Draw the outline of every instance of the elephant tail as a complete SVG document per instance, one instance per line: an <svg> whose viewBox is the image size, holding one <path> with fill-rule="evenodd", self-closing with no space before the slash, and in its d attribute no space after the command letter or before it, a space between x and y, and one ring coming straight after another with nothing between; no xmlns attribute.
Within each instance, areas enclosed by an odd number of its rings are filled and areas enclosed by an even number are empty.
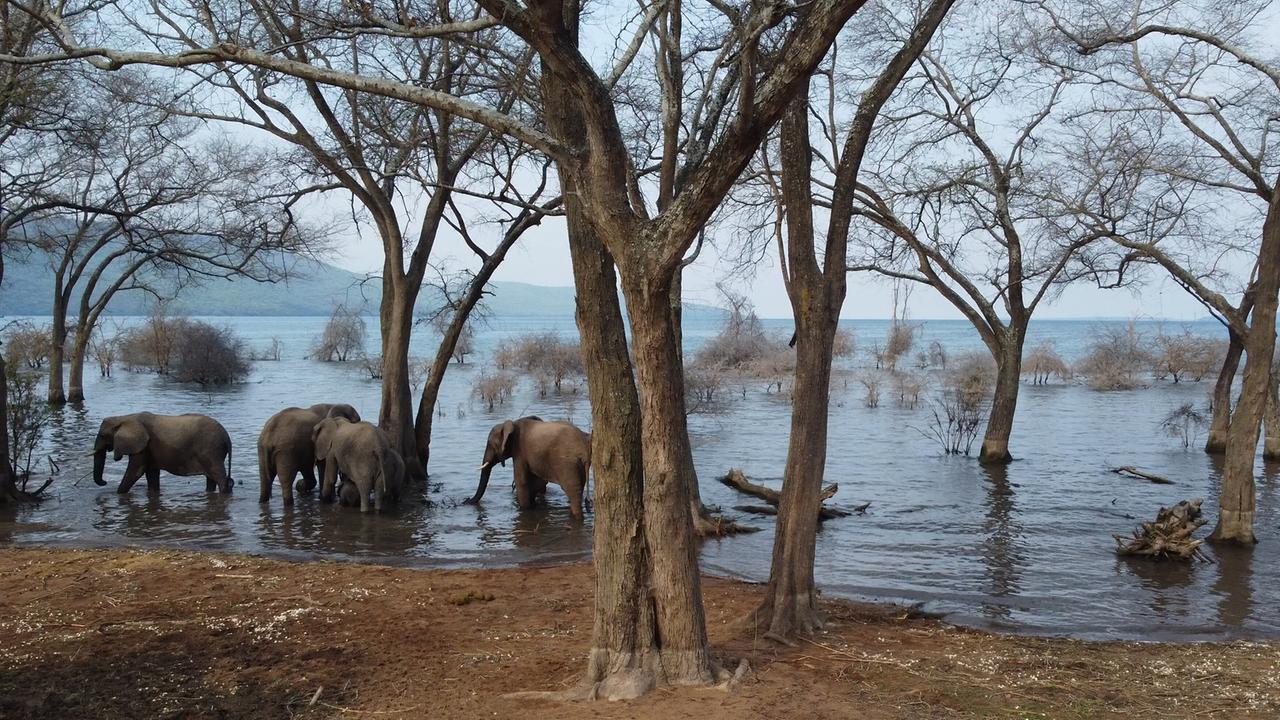
<svg viewBox="0 0 1280 720"><path fill-rule="evenodd" d="M231 474L233 446L228 442L228 451L226 461L226 475L228 488L229 487L235 484Z"/></svg>
<svg viewBox="0 0 1280 720"><path fill-rule="evenodd" d="M261 484L265 487L270 481L274 465L274 454L270 446L265 446L259 443L258 448L258 460L260 480Z"/></svg>

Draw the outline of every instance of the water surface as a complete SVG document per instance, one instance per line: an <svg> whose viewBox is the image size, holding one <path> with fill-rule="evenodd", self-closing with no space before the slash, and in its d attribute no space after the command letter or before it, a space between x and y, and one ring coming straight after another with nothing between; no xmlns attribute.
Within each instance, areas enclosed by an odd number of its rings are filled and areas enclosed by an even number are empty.
<svg viewBox="0 0 1280 720"><path fill-rule="evenodd" d="M1219 468L1194 445L1189 451L1158 429L1159 418L1186 401L1203 406L1212 383L1163 384L1128 392L1099 393L1077 385L1023 386L1012 451L1019 460L1005 468L981 468L973 458L945 457L920 431L929 422L928 406L900 407L886 386L880 408L866 408L856 374L866 352L845 364L833 394L827 480L840 484L839 505L872 504L865 514L826 523L819 537L817 572L823 592L840 596L920 604L957 622L1009 631L1093 638L1204 639L1280 637L1280 515L1276 514L1280 467L1259 466L1257 535L1262 543L1253 551L1209 551L1215 564L1159 565L1116 558L1112 533L1126 534L1161 505L1203 496L1207 515L1214 518ZM485 436L493 423L527 414L590 424L585 390L540 399L526 382L512 403L491 413L471 398L471 387L494 343L525 331L553 329L570 338L577 332L567 319L531 318L496 321L479 335L479 355L449 371L435 424L430 481L389 514L367 515L300 497L294 508L258 504L255 442L264 420L283 407L345 400L376 420L379 388L353 364L325 364L304 358L324 318L218 318L259 348L278 336L284 344L284 360L255 363L252 378L240 386L211 392L118 370L114 378L89 378L87 406L58 411L45 448L63 467L47 502L0 514L0 541L18 545L165 547L424 566L504 566L578 560L590 555L591 523L573 525L563 494L552 486L547 507L519 514L508 486L510 469L499 468L480 507L460 504L474 489ZM732 466L769 485L781 482L789 424L789 401L758 382L733 390L724 414L692 416L691 433L704 500L765 531L703 544L702 567L714 573L762 581L768 573L774 521L733 512L732 506L750 501L714 482ZM166 414L201 411L220 420L232 434L237 491L232 496L206 495L203 479L162 476L160 497L147 497L144 482L122 497L113 491L125 464L108 464L108 487L93 485L87 453L101 417L143 409ZM1096 322L1038 322L1029 345L1051 337L1065 357L1078 356ZM970 327L963 322L929 321L917 348L937 339L954 352L980 347ZM1114 475L1110 467L1134 465L1173 478L1176 485L1157 485ZM863 349L885 334L884 322L852 322ZM716 331L711 322L689 322L685 340L692 350ZM413 352L428 357L437 338L421 329ZM1218 325L1195 324L1196 332L1218 333ZM789 334L789 324L769 322L775 331Z"/></svg>

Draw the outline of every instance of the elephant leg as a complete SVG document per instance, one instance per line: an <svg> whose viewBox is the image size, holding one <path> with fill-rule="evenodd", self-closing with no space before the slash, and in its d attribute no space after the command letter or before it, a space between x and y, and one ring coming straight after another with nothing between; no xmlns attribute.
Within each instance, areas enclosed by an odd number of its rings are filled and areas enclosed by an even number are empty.
<svg viewBox="0 0 1280 720"><path fill-rule="evenodd" d="M266 503L270 501L272 490L272 486L275 480L275 468L268 467L265 463L261 466L260 473L260 488L259 503Z"/></svg>
<svg viewBox="0 0 1280 720"><path fill-rule="evenodd" d="M207 492L213 492L219 490L224 493L231 493L231 484L225 470L220 462L206 465L205 470Z"/></svg>
<svg viewBox="0 0 1280 720"><path fill-rule="evenodd" d="M370 503L371 481L367 476L356 483L356 487L360 490L360 509L362 513L367 513L372 509Z"/></svg>
<svg viewBox="0 0 1280 720"><path fill-rule="evenodd" d="M124 475L117 489L117 493L127 493L136 482L143 475L147 462L139 455L131 455Z"/></svg>
<svg viewBox="0 0 1280 720"><path fill-rule="evenodd" d="M294 501L293 489L293 481L297 471L291 464L283 460L279 460L277 466L277 476L280 483L283 502L285 506L292 506Z"/></svg>
<svg viewBox="0 0 1280 720"><path fill-rule="evenodd" d="M517 463L514 469L514 482L516 489L518 507L524 511L533 507L533 500L532 475L522 463Z"/></svg>
<svg viewBox="0 0 1280 720"><path fill-rule="evenodd" d="M304 494L309 494L317 488L318 484L315 466L311 465L304 465L300 470L302 477L296 485L297 491ZM321 468L323 463L321 460Z"/></svg>
<svg viewBox="0 0 1280 720"><path fill-rule="evenodd" d="M159 481L160 471L159 467L154 465L147 465L145 473L147 479L148 491L148 495L158 495L160 492L160 485Z"/></svg>
<svg viewBox="0 0 1280 720"><path fill-rule="evenodd" d="M320 498L326 502L333 501L334 489L337 482L338 470L336 461L329 460L324 462L323 471L323 480L321 485Z"/></svg>
<svg viewBox="0 0 1280 720"><path fill-rule="evenodd" d="M572 479L563 486L569 499L571 515L576 520L582 520L583 516L583 489L581 485L576 479Z"/></svg>

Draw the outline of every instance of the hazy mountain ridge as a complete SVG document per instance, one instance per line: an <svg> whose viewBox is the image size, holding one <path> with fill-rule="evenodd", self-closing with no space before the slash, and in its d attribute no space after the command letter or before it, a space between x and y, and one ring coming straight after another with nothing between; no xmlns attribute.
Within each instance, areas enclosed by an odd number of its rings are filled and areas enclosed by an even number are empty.
<svg viewBox="0 0 1280 720"><path fill-rule="evenodd" d="M376 315L381 299L381 280L315 261L301 261L287 280L274 284L258 283L243 278L234 280L206 279L199 285L186 288L171 303L172 312L180 314L218 316L327 316L337 304L360 309L366 314ZM28 257L7 258L4 282L0 289L0 315L49 315L52 311L54 276L43 255L36 253ZM496 317L561 316L573 317L575 310L575 290L571 287L548 287L519 282L490 282L485 303L490 314ZM155 302L152 296L139 290L119 293L109 304L107 315L145 315ZM439 294L434 289L424 287L418 302L419 313L429 312L439 304ZM719 315L726 312L713 306L685 303L685 313L692 315ZM104 278L104 285L116 276Z"/></svg>

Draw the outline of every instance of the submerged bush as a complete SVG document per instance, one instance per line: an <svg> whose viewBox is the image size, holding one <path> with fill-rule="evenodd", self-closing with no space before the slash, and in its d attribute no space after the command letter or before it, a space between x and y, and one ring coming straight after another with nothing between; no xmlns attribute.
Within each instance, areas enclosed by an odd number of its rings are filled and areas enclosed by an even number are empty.
<svg viewBox="0 0 1280 720"><path fill-rule="evenodd" d="M11 366L33 370L42 369L48 361L53 347L51 326L40 327L25 321L13 323L4 334L3 341L6 362Z"/></svg>
<svg viewBox="0 0 1280 720"><path fill-rule="evenodd" d="M1085 356L1077 366L1077 370L1087 378L1091 387L1098 390L1129 390L1141 385L1140 377L1144 370L1152 366L1153 357L1145 348L1146 340L1131 321L1125 328L1103 327L1098 331Z"/></svg>
<svg viewBox="0 0 1280 720"><path fill-rule="evenodd" d="M515 377L507 371L492 374L484 372L477 376L473 386L473 394L486 405L488 411L493 412L496 406L503 405L511 398L515 387Z"/></svg>
<svg viewBox="0 0 1280 720"><path fill-rule="evenodd" d="M130 371L147 371L168 375L173 364L178 340L185 332L190 323L186 318L169 316L162 306L157 306L142 324L123 331L117 337L120 359Z"/></svg>
<svg viewBox="0 0 1280 720"><path fill-rule="evenodd" d="M345 362L348 358L361 352L366 341L367 331L365 320L356 312L339 305L333 311L321 335L316 341L312 354L314 358L327 362Z"/></svg>
<svg viewBox="0 0 1280 720"><path fill-rule="evenodd" d="M1155 339L1156 350L1153 373L1158 380L1168 378L1178 384L1184 377L1189 377L1198 382L1207 376L1214 373L1221 364L1226 349L1222 342L1192 333L1190 329L1185 329L1180 333L1170 335L1162 332Z"/></svg>
<svg viewBox="0 0 1280 720"><path fill-rule="evenodd" d="M217 327L201 321L187 321L176 343L171 376L181 382L192 382L204 386L230 384L244 379L250 373L250 364L244 342L227 327Z"/></svg>
<svg viewBox="0 0 1280 720"><path fill-rule="evenodd" d="M1029 351L1023 360L1022 367L1022 374L1032 378L1032 383L1038 385L1046 384L1052 376L1062 380L1071 376L1070 368L1057 353L1052 341L1042 341Z"/></svg>

